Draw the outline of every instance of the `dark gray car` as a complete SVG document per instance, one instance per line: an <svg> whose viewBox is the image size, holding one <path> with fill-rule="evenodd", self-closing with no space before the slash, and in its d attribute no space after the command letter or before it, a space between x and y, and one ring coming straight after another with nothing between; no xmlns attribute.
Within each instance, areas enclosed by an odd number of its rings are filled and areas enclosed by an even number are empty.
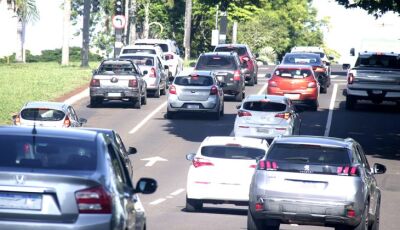
<svg viewBox="0 0 400 230"><path fill-rule="evenodd" d="M156 180L150 179L140 179L135 187L131 184L131 179L122 157L118 154L118 150L109 137L100 132L72 129L40 128L34 127L1 126L0 131L0 182L0 229L29 229L51 230L60 229L96 230L105 229L135 229L136 216L135 203L135 194L140 193L148 194L154 192L157 186Z"/></svg>

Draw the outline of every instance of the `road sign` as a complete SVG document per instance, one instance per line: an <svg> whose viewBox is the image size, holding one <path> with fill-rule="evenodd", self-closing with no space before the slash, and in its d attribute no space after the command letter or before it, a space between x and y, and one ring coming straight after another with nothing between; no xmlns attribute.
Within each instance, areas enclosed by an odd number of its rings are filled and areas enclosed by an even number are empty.
<svg viewBox="0 0 400 230"><path fill-rule="evenodd" d="M112 19L112 23L114 28L119 29L121 29L125 27L126 23L126 19L124 15L114 15Z"/></svg>

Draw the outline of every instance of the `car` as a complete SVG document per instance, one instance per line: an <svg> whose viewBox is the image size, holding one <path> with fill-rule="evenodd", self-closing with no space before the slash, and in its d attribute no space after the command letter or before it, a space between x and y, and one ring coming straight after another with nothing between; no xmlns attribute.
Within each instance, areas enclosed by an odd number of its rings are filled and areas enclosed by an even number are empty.
<svg viewBox="0 0 400 230"><path fill-rule="evenodd" d="M168 77L163 70L168 69L168 66L163 66L161 61L159 57L154 54L150 54L136 53L134 54L120 54L119 58L132 60L139 68L143 74L143 78L146 82L147 88L147 93L152 95L158 99L161 95L166 95L167 85L167 81Z"/></svg>
<svg viewBox="0 0 400 230"><path fill-rule="evenodd" d="M297 110L288 98L284 96L271 95L267 95L249 95L244 99L238 109L234 124L234 136L240 136L261 138L270 140L281 135L289 135L300 134L301 120L300 116L297 112Z"/></svg>
<svg viewBox="0 0 400 230"><path fill-rule="evenodd" d="M167 118L172 119L178 112L192 112L207 113L212 115L214 119L219 120L224 114L224 93L222 88L225 84L218 81L214 72L210 71L184 71L177 75L169 89L169 93L167 97Z"/></svg>
<svg viewBox="0 0 400 230"><path fill-rule="evenodd" d="M106 99L109 100L128 100L133 103L133 106L138 109L143 105L147 104L147 85L140 70L132 60L122 59L107 59L102 61L98 68L93 71L93 75L90 82L90 107L96 107Z"/></svg>
<svg viewBox="0 0 400 230"><path fill-rule="evenodd" d="M275 138L265 156L258 161L257 167L251 182L247 226L249 230L260 229L279 229L280 223L291 224L318 225L333 227L337 229L355 229L360 230L379 229L379 218L381 199L381 192L374 175L385 173L386 167L376 162L371 168L360 144L352 138L341 138L310 136L284 136Z"/></svg>
<svg viewBox="0 0 400 230"><path fill-rule="evenodd" d="M31 126L58 127L80 127L88 121L84 118L79 118L73 106L67 103L61 102L39 101L26 102L17 115L13 115L12 118L14 124L20 126Z"/></svg>
<svg viewBox="0 0 400 230"><path fill-rule="evenodd" d="M132 184L132 180L116 147L110 139L102 133L88 130L40 127L12 126L0 126L0 147L2 154L0 161L1 180L0 195L1 212L0 217L0 229L26 229L27 225L31 229L74 229L78 230L117 229L135 229L136 214L134 198L135 194L142 193L146 194L153 193L157 187L157 183L154 179L146 178L139 179L135 187Z"/></svg>
<svg viewBox="0 0 400 230"><path fill-rule="evenodd" d="M266 90L267 94L272 95L280 95L288 97L295 104L302 105L306 105L312 110L317 111L319 104L319 89L320 87L318 82L311 67L307 65L277 65L273 71L271 76L268 81L268 85Z"/></svg>
<svg viewBox="0 0 400 230"><path fill-rule="evenodd" d="M255 169L257 159L261 159L265 154L269 147L267 141L253 138L225 136L209 136L204 139L195 153L188 154L186 157L192 163L189 169L187 178L186 201L185 209L190 212L195 211L200 211L203 207L203 203L219 204L228 203L243 206L248 205L250 181Z"/></svg>
<svg viewBox="0 0 400 230"><path fill-rule="evenodd" d="M248 85L253 86L253 85L258 83L257 77L258 75L258 66L256 58L257 58L259 54L253 55L249 46L245 44L220 44L215 47L214 52L228 52L233 51L237 53L238 53L241 63L245 64L248 71L245 72L245 79L248 83Z"/></svg>
<svg viewBox="0 0 400 230"><path fill-rule="evenodd" d="M331 61L334 60L334 57L326 54L323 48L322 47L314 46L296 46L291 48L291 53L311 53L318 54L322 60L323 63L327 70L327 74L328 74L330 78L331 74Z"/></svg>
<svg viewBox="0 0 400 230"><path fill-rule="evenodd" d="M322 60L318 54L308 53L288 53L283 57L281 65L282 64L293 65L311 65L315 76L319 83L320 87L320 92L323 93L327 93L327 89L328 89L331 83L330 74L328 74L328 68L323 64Z"/></svg>
<svg viewBox="0 0 400 230"><path fill-rule="evenodd" d="M214 71L219 81L224 83L223 89L224 93L230 95L234 95L236 101L241 101L245 96L245 81L244 74L246 67L240 63L239 55L235 52L210 52L208 53L202 53L199 57L195 65L194 70L201 70Z"/></svg>
<svg viewBox="0 0 400 230"><path fill-rule="evenodd" d="M179 56L181 55L180 50L178 46L174 40L168 39L137 39L139 40L135 40L134 44L137 45L153 45L155 44L161 47L165 57L166 63L169 67L170 76L168 77L171 77L170 81L172 81L175 76L180 72L183 70L183 59Z"/></svg>

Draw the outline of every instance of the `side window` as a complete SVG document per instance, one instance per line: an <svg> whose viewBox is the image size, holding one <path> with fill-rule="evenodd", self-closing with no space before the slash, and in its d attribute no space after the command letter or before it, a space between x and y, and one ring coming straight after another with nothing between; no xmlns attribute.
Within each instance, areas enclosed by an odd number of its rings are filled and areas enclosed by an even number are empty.
<svg viewBox="0 0 400 230"><path fill-rule="evenodd" d="M356 147L358 151L361 158L361 160L365 168L369 173L371 169L370 170L370 166L367 159L361 146L359 145L356 146Z"/></svg>
<svg viewBox="0 0 400 230"><path fill-rule="evenodd" d="M107 147L109 151L111 159L112 159L112 164L113 170L115 173L117 181L122 185L124 184L128 186L133 188L131 178L122 158L121 157L117 152L114 145L110 144L108 144Z"/></svg>
<svg viewBox="0 0 400 230"><path fill-rule="evenodd" d="M76 121L78 121L77 115L76 114L73 108L71 107L68 108L68 112L69 112L72 119Z"/></svg>
<svg viewBox="0 0 400 230"><path fill-rule="evenodd" d="M126 153L126 149L122 141L121 137L117 134L116 135L116 141L122 150L124 154Z"/></svg>
<svg viewBox="0 0 400 230"><path fill-rule="evenodd" d="M352 164L362 164L362 160L360 154L360 153L357 148L358 147L354 147L351 152L352 154L351 158L352 156L351 162L352 160Z"/></svg>
<svg viewBox="0 0 400 230"><path fill-rule="evenodd" d="M157 56L158 64L159 67L161 71L162 70L164 69L161 63L161 61Z"/></svg>

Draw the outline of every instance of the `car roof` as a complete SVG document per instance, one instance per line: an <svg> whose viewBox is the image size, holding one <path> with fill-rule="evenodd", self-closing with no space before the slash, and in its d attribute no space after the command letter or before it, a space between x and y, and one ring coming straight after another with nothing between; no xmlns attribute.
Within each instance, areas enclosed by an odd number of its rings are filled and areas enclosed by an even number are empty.
<svg viewBox="0 0 400 230"><path fill-rule="evenodd" d="M314 145L318 145L322 146L333 147L350 148L350 147L352 143L350 138L343 139L339 138L330 137L316 136L312 136L303 135L299 136L282 136L275 138L273 142L277 143L288 144L295 144Z"/></svg>
<svg viewBox="0 0 400 230"><path fill-rule="evenodd" d="M268 148L268 143L266 140L262 139L247 137L224 136L223 136L209 136L205 138L201 144L201 146L208 146L213 145L213 146L217 145L238 144L248 147L264 148L267 146Z"/></svg>
<svg viewBox="0 0 400 230"><path fill-rule="evenodd" d="M177 76L181 76L181 77L183 76L196 75L209 76L213 76L213 71L201 70L184 69L184 70L180 72Z"/></svg>
<svg viewBox="0 0 400 230"><path fill-rule="evenodd" d="M206 52L208 53L204 53L201 55L212 56L233 56L238 54L235 52Z"/></svg>
<svg viewBox="0 0 400 230"><path fill-rule="evenodd" d="M258 101L266 99L271 101L272 102L282 103L287 104L287 97L282 95L274 95L260 94L262 95L257 94L253 94L246 97L243 102L254 101Z"/></svg>
<svg viewBox="0 0 400 230"><path fill-rule="evenodd" d="M282 64L278 65L274 68L276 69L280 68L293 69L309 69L313 68L309 65L299 64L295 65L297 64Z"/></svg>
<svg viewBox="0 0 400 230"><path fill-rule="evenodd" d="M315 53L303 52L294 52L290 53L286 53L285 56L285 57L288 56L306 56L306 57L308 56L315 57L319 59L320 59L320 55Z"/></svg>
<svg viewBox="0 0 400 230"><path fill-rule="evenodd" d="M79 127L78 129L84 130L91 131L99 133L103 133L109 135L114 135L114 132L116 132L112 129L101 128L93 127Z"/></svg>
<svg viewBox="0 0 400 230"><path fill-rule="evenodd" d="M122 58L128 56L128 57L135 56L151 57L155 58L153 57L159 57L155 54L141 53L123 53L125 54L120 54L119 57Z"/></svg>
<svg viewBox="0 0 400 230"><path fill-rule="evenodd" d="M131 60L127 59L107 59L105 60L101 63L114 64L124 64L128 63L132 64L133 62Z"/></svg>
<svg viewBox="0 0 400 230"><path fill-rule="evenodd" d="M394 56L399 56L400 54L400 53L396 52L377 52L363 51L365 52L360 52L359 54L360 56L365 55L379 55Z"/></svg>
<svg viewBox="0 0 400 230"><path fill-rule="evenodd" d="M123 47L122 49L129 49L140 48L144 48L153 49L158 46L155 44L153 45L128 45Z"/></svg>
<svg viewBox="0 0 400 230"><path fill-rule="evenodd" d="M135 45L137 43L152 43L156 44L158 43L169 44L173 43L173 40L167 39L138 39L134 41Z"/></svg>
<svg viewBox="0 0 400 230"><path fill-rule="evenodd" d="M291 49L291 52L319 52L324 53L324 51L322 47L314 46L296 46Z"/></svg>
<svg viewBox="0 0 400 230"><path fill-rule="evenodd" d="M40 101L30 101L32 102L27 102L23 107L23 109L32 108L46 108L58 110L65 110L68 108L69 104L62 102L58 102Z"/></svg>
<svg viewBox="0 0 400 230"><path fill-rule="evenodd" d="M65 139L77 139L87 141L94 141L97 136L96 132L89 131L81 129L69 128L65 128L43 127L21 126L0 126L0 135L9 135L30 136L34 136L32 135L43 137L51 137ZM35 128L36 130L36 134L32 134Z"/></svg>

